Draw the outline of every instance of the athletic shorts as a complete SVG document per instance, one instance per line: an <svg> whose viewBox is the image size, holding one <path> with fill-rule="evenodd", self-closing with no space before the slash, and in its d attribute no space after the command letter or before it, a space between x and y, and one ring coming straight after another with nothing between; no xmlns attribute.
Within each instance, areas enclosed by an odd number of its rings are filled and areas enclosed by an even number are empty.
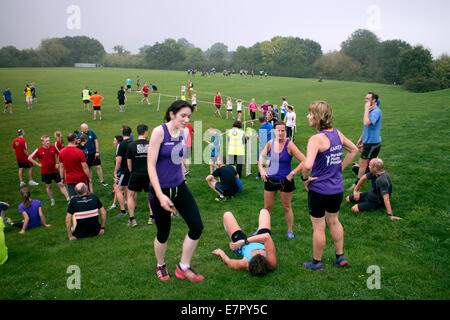
<svg viewBox="0 0 450 320"><path fill-rule="evenodd" d="M252 120L255 120L256 112L250 111L250 116Z"/></svg>
<svg viewBox="0 0 450 320"><path fill-rule="evenodd" d="M119 105L124 105L125 104L125 100L123 99L119 99Z"/></svg>
<svg viewBox="0 0 450 320"><path fill-rule="evenodd" d="M75 186L79 183L68 183L66 184L67 188L68 194L70 197L73 197L77 195L76 191L75 190ZM87 186L87 187L89 191L89 185L88 181L81 181Z"/></svg>
<svg viewBox="0 0 450 320"><path fill-rule="evenodd" d="M7 100L5 103L5 105L10 104L12 104L12 100Z"/></svg>
<svg viewBox="0 0 450 320"><path fill-rule="evenodd" d="M131 87L131 85L127 85L127 89L130 89Z"/></svg>
<svg viewBox="0 0 450 320"><path fill-rule="evenodd" d="M3 203L0 203L0 211L6 211L9 207L9 206Z"/></svg>
<svg viewBox="0 0 450 320"><path fill-rule="evenodd" d="M143 95L146 99L148 96L148 94L143 94Z"/></svg>
<svg viewBox="0 0 450 320"><path fill-rule="evenodd" d="M280 180L267 177L267 181L265 182L264 183L264 190L269 191L273 191L288 192L292 192L296 189L294 180L290 181L286 179L284 180Z"/></svg>
<svg viewBox="0 0 450 320"><path fill-rule="evenodd" d="M361 158L363 159L370 160L376 158L377 158L381 148L381 143L377 143L375 144L363 144L363 150L361 154Z"/></svg>
<svg viewBox="0 0 450 320"><path fill-rule="evenodd" d="M232 111L234 109L231 108L227 108L227 111Z"/></svg>
<svg viewBox="0 0 450 320"><path fill-rule="evenodd" d="M223 184L219 182L216 182L215 187L216 190L223 195L229 197L234 195L238 192L234 193L231 193L225 190L224 191Z"/></svg>
<svg viewBox="0 0 450 320"><path fill-rule="evenodd" d="M95 153L91 154L88 154L87 161L87 163L89 167L101 165L101 161L100 156L95 157Z"/></svg>
<svg viewBox="0 0 450 320"><path fill-rule="evenodd" d="M26 97L26 102L32 102L32 97Z"/></svg>
<svg viewBox="0 0 450 320"><path fill-rule="evenodd" d="M128 186L129 178L130 180L130 174L128 173L123 174L121 173L117 175L119 179L117 183L118 186Z"/></svg>
<svg viewBox="0 0 450 320"><path fill-rule="evenodd" d="M237 110L238 113L242 113L242 110Z"/></svg>
<svg viewBox="0 0 450 320"><path fill-rule="evenodd" d="M101 109L101 106L93 106L93 110L98 111L102 110Z"/></svg>
<svg viewBox="0 0 450 320"><path fill-rule="evenodd" d="M321 218L325 216L325 211L329 213L335 213L339 212L340 206L343 199L343 193L334 194L330 195L326 195L318 193L312 190L309 190L308 195L308 202L309 212L312 217L317 218Z"/></svg>
<svg viewBox="0 0 450 320"><path fill-rule="evenodd" d="M231 239L233 243L234 243L240 240L247 240L247 236L245 234L242 230L237 230L231 235ZM271 230L266 228L261 229L257 230L256 235L258 235L268 233L269 235L271 234ZM235 250L234 251L239 257L243 257L242 250L242 246Z"/></svg>
<svg viewBox="0 0 450 320"><path fill-rule="evenodd" d="M18 167L21 168L29 168L33 167L33 164L30 162L18 162Z"/></svg>
<svg viewBox="0 0 450 320"><path fill-rule="evenodd" d="M358 201L354 200L354 196L352 193L349 197L350 202L358 205L358 210L361 212L373 211L384 207L384 205L377 202L371 201L368 198L368 193L370 192L362 192L364 193L360 193L360 197Z"/></svg>
<svg viewBox="0 0 450 320"><path fill-rule="evenodd" d="M218 109L222 108L221 107L221 105L216 105L215 107Z"/></svg>
<svg viewBox="0 0 450 320"><path fill-rule="evenodd" d="M55 173L47 174L41 174L42 182L44 182L46 184L51 184L53 179L56 183L57 183L61 182L61 178L59 172L53 172Z"/></svg>
<svg viewBox="0 0 450 320"><path fill-rule="evenodd" d="M90 100L83 100L84 105L85 104L89 104L90 102Z"/></svg>
<svg viewBox="0 0 450 320"><path fill-rule="evenodd" d="M128 189L131 191L140 192L144 189L144 192L149 192L149 176L146 174L131 174L129 178L128 185Z"/></svg>
<svg viewBox="0 0 450 320"><path fill-rule="evenodd" d="M196 104L192 104L193 107L196 107L198 105Z"/></svg>

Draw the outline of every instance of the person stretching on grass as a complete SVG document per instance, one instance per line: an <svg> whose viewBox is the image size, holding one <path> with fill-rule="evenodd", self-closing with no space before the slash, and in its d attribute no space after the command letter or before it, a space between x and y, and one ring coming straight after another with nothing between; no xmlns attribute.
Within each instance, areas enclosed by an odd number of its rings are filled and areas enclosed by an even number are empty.
<svg viewBox="0 0 450 320"><path fill-rule="evenodd" d="M274 243L271 237L271 230L270 213L265 209L261 209L259 216L259 223L258 228L255 234L248 238L241 229L232 213L228 211L224 213L223 218L224 227L231 240L229 244L230 249L243 259L230 259L221 248L215 249L212 253L221 257L224 263L226 263L230 268L238 270L248 270L254 276L264 276L270 271L275 269L276 265L276 252Z"/></svg>
<svg viewBox="0 0 450 320"><path fill-rule="evenodd" d="M156 127L153 131L149 142L147 163L150 182L149 200L157 229L157 233L154 243L154 247L157 263L156 272L159 280L166 281L170 278L165 262L165 256L171 224L171 213L174 206L184 219L189 229L183 243L180 263L176 265L175 276L179 279L187 279L192 282L199 282L204 280L203 276L195 272L190 265L192 256L196 248L204 227L197 204L185 182L182 166L182 161L186 140L189 134L187 126L194 108L188 102L181 100L176 100L167 110L165 116L166 123Z"/></svg>
<svg viewBox="0 0 450 320"><path fill-rule="evenodd" d="M351 209L353 213L365 212L379 209L385 207L391 220L400 220L401 218L393 215L390 200L392 189L392 183L388 174L384 169L384 164L382 160L377 158L371 160L369 167L370 172L362 176L358 183L354 189L353 194L347 197L346 202L355 204ZM370 191L361 193L360 190L366 180L372 180L372 186Z"/></svg>
<svg viewBox="0 0 450 320"><path fill-rule="evenodd" d="M24 220L20 223L13 224L14 227L22 228L21 229L18 234L24 234L26 230L33 229L31 228L39 227L41 224L48 228L52 226L46 223L42 208L41 202L39 200L31 199L31 191L26 187L20 190L23 201L18 207L19 212L23 215Z"/></svg>

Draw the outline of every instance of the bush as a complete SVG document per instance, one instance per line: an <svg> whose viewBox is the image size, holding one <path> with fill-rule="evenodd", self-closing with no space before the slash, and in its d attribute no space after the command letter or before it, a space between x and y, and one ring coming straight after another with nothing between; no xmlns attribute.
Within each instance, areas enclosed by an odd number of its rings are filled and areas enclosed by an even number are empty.
<svg viewBox="0 0 450 320"><path fill-rule="evenodd" d="M405 81L404 86L404 88L408 90L408 91L417 92L421 92L419 93L426 92L440 90L441 88L441 84L439 80L432 78L418 77L414 77L416 78L411 78Z"/></svg>

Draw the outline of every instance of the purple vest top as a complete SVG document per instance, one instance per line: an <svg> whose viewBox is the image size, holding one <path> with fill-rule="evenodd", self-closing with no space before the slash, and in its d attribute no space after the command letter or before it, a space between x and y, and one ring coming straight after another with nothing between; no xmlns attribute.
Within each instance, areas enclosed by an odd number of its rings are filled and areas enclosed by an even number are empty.
<svg viewBox="0 0 450 320"><path fill-rule="evenodd" d="M342 157L343 147L337 130L334 127L332 133L324 130L317 133L318 134L325 134L328 138L330 142L330 148L317 154L311 173L311 177L318 177L318 179L311 182L309 186L309 189L321 194L329 195L336 194L343 192L342 163Z"/></svg>
<svg viewBox="0 0 450 320"><path fill-rule="evenodd" d="M184 181L181 164L185 150L184 132L182 130L178 138L173 138L170 134L166 125L167 124L161 124L164 131L164 137L160 147L156 167L157 174L161 188L171 188L178 187ZM149 186L152 186L151 181Z"/></svg>
<svg viewBox="0 0 450 320"><path fill-rule="evenodd" d="M286 180L286 178L292 170L291 165L292 156L288 152L287 147L289 143L289 139L288 138L283 149L280 153L274 152L274 146L275 140L273 140L268 156L270 160L270 163L267 172L268 177L279 180Z"/></svg>

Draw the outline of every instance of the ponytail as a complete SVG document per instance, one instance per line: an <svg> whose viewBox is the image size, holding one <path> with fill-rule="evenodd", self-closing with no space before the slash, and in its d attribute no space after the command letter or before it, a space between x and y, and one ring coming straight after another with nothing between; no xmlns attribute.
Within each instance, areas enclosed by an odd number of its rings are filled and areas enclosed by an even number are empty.
<svg viewBox="0 0 450 320"><path fill-rule="evenodd" d="M30 200L31 194L29 188L25 187L20 190L23 201L25 208L29 208L31 204Z"/></svg>

